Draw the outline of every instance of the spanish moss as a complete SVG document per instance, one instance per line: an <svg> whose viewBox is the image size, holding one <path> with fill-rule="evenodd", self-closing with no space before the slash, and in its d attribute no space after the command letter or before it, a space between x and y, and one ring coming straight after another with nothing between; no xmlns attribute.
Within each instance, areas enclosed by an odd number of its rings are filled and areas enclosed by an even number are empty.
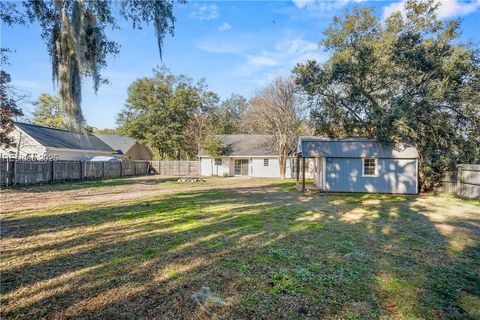
<svg viewBox="0 0 480 320"><path fill-rule="evenodd" d="M30 21L38 20L42 28L42 36L46 43L52 61L52 78L54 85L58 87L59 92L62 102L63 117L68 125L77 131L82 130L83 117L81 105L82 89L82 79L89 78L93 81L93 88L96 93L102 84L109 82L101 76L101 71L107 64L107 55L119 53L119 44L108 39L105 32L106 28L118 29L115 12L116 8L122 17L132 22L133 28L141 29L143 24L153 24L155 30L160 56L162 57L163 40L166 33L173 34L174 18L172 13L173 9L173 0L140 1L128 0L117 2L108 1L78 0L73 1L63 0L30 0L25 3ZM186 2L181 0L181 4Z"/></svg>

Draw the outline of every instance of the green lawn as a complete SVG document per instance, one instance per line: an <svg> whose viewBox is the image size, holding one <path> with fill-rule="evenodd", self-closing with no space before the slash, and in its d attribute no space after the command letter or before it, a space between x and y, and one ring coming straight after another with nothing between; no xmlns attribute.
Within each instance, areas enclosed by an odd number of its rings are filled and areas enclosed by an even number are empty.
<svg viewBox="0 0 480 320"><path fill-rule="evenodd" d="M48 186L9 192L6 197L18 199L18 205L2 209L1 272L1 318L35 318L170 319L319 319L417 319L480 319L480 201L466 201L443 195L418 196L299 193L294 190L292 181L252 179L212 179L204 184L187 185L151 177L143 180L123 179L113 182ZM134 198L121 198L122 193L133 192L140 182L142 191ZM25 204L33 199L42 199L34 209ZM143 190L159 190L159 195L143 194ZM102 199L87 200L102 191ZM65 201L48 202L64 195Z"/></svg>

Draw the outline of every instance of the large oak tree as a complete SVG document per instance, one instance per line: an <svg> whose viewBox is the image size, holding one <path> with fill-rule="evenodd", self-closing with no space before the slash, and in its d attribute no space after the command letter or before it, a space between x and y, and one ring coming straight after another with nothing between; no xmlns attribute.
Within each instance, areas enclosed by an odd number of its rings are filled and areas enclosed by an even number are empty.
<svg viewBox="0 0 480 320"><path fill-rule="evenodd" d="M213 94L207 91L203 81L196 82L184 75L174 75L166 68L154 69L154 76L138 79L129 86L127 102L124 109L119 115L117 123L120 125L119 132L137 139L155 148L163 159L167 157L178 159L184 157L185 147L185 139L193 139L194 137L188 136L186 130L188 124L198 111L207 108Z"/></svg>

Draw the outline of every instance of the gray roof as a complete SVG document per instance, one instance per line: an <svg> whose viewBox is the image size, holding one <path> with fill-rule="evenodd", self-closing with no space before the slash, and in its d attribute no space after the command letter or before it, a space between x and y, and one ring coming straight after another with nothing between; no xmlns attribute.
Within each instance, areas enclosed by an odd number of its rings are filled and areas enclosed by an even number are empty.
<svg viewBox="0 0 480 320"><path fill-rule="evenodd" d="M273 136L269 135L234 134L236 135L219 135L216 137L220 140L222 147L222 156L276 156L273 145ZM197 156L202 157L209 157L202 148Z"/></svg>
<svg viewBox="0 0 480 320"><path fill-rule="evenodd" d="M417 148L413 145L404 144L398 151L393 144L383 143L373 139L359 137L339 138L311 137L304 136L299 138L298 148L297 151L304 157L332 157L351 158L366 157L389 158L393 158L414 159L418 158Z"/></svg>
<svg viewBox="0 0 480 320"><path fill-rule="evenodd" d="M130 137L123 136L111 134L97 134L96 136L120 154L125 154L136 144L136 140Z"/></svg>
<svg viewBox="0 0 480 320"><path fill-rule="evenodd" d="M45 147L66 149L85 150L91 150L115 153L114 150L94 135L83 133L64 130L17 122L14 125L23 131Z"/></svg>

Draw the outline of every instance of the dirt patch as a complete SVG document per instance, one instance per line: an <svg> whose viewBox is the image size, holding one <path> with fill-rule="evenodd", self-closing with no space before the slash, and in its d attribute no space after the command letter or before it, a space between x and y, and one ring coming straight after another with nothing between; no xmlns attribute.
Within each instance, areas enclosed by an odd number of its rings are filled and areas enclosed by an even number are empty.
<svg viewBox="0 0 480 320"><path fill-rule="evenodd" d="M176 177L145 176L147 177L125 179L109 180L114 182L112 186L105 186L94 184L92 187L90 182L70 184L61 184L26 187L15 189L4 189L0 191L0 205L3 212L8 212L21 211L29 209L36 209L68 204L88 204L100 202L107 203L111 203L127 201L134 199L142 198L183 191L195 191L212 189L212 185L218 188L230 189L234 188L240 190L246 188L250 189L254 187L264 187L272 183L272 179L219 178L214 178L206 179L207 183L196 183L186 184L176 182Z"/></svg>

